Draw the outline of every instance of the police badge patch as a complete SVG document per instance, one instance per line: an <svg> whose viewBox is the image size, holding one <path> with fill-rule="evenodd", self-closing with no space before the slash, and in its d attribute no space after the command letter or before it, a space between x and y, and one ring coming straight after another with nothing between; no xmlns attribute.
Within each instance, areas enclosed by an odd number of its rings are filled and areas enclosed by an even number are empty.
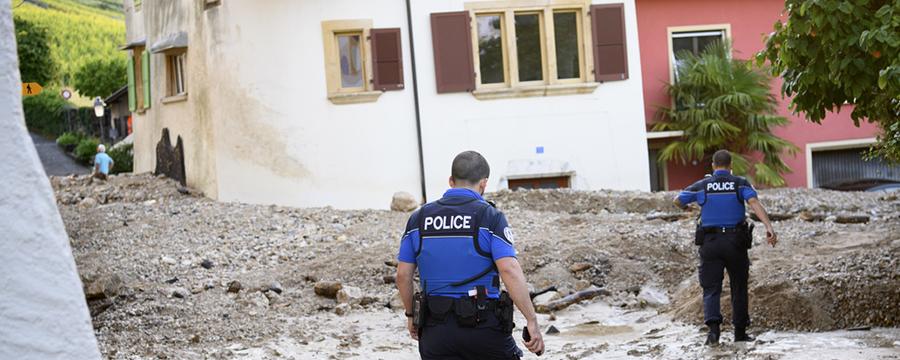
<svg viewBox="0 0 900 360"><path fill-rule="evenodd" d="M514 243L514 235L513 231L511 227L508 226L504 228L503 232L504 236L509 243L512 244Z"/></svg>

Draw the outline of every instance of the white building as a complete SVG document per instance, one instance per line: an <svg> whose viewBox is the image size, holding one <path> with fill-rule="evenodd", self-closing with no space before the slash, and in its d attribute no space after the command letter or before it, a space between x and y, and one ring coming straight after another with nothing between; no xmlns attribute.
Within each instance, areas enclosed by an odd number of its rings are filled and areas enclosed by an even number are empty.
<svg viewBox="0 0 900 360"><path fill-rule="evenodd" d="M405 191L434 200L446 189L452 157L463 150L478 150L489 160L492 170L488 191L519 186L566 186L578 189L649 189L637 28L633 0L601 1L579 0L515 0L499 1L429 0L207 0L149 1L125 0L128 49L133 54L132 99L134 108L135 171L180 171L181 164L157 161L163 129L168 129L173 146L181 138L186 182L218 200L305 206L333 206L341 208L386 208L394 191Z"/></svg>

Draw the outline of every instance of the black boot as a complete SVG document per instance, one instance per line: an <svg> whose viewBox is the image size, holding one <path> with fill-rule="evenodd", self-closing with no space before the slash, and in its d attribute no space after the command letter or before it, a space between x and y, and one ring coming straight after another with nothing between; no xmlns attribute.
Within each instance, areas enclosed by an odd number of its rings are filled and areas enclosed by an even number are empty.
<svg viewBox="0 0 900 360"><path fill-rule="evenodd" d="M735 328L735 337L734 341L737 342L750 342L755 340L755 339L746 333L746 329L744 328Z"/></svg>
<svg viewBox="0 0 900 360"><path fill-rule="evenodd" d="M719 344L720 332L720 328L718 323L712 323L708 325L709 331L705 345L712 346Z"/></svg>

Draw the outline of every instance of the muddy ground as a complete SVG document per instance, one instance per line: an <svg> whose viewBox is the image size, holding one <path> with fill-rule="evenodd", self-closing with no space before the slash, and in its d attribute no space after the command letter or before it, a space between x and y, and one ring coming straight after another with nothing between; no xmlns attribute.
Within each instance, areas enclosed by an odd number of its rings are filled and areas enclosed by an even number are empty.
<svg viewBox="0 0 900 360"><path fill-rule="evenodd" d="M404 335L405 319L397 308L393 279L396 250L408 213L375 210L344 211L327 208L307 209L214 202L169 180L143 175L122 175L105 182L92 182L84 177L51 177L86 291L101 352L109 358L231 359L305 358L416 358L415 343ZM552 325L562 332L547 336L548 358L801 358L823 349L837 358L900 358L900 202L895 195L787 189L761 191L761 201L782 220L775 223L781 241L775 249L764 245L762 231L758 231L751 255L751 312L758 341L745 346L727 345L713 350L702 347L702 319L696 271L697 255L691 239L694 213L683 213L668 204L674 193L608 192L549 190L490 193L516 230L516 248L532 287L557 286L561 291L540 298L544 301L592 286L606 288L610 294L540 318L545 331ZM315 286L337 281L344 289L336 299L316 295ZM728 317L727 296L722 301Z"/></svg>

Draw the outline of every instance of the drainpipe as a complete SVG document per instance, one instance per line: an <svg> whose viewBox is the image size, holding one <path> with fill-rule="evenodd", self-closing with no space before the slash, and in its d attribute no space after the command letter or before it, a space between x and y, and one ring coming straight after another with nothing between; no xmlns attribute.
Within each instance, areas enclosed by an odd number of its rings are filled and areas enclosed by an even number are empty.
<svg viewBox="0 0 900 360"><path fill-rule="evenodd" d="M410 56L410 60L412 72L412 76L414 103L417 137L420 172L420 178L421 194L423 203L427 203L427 197L425 176L424 163L423 143L422 136L420 110L419 103L417 79L416 60L415 56L413 32L413 27L411 11L411 0L405 0L406 6L409 40Z"/></svg>

